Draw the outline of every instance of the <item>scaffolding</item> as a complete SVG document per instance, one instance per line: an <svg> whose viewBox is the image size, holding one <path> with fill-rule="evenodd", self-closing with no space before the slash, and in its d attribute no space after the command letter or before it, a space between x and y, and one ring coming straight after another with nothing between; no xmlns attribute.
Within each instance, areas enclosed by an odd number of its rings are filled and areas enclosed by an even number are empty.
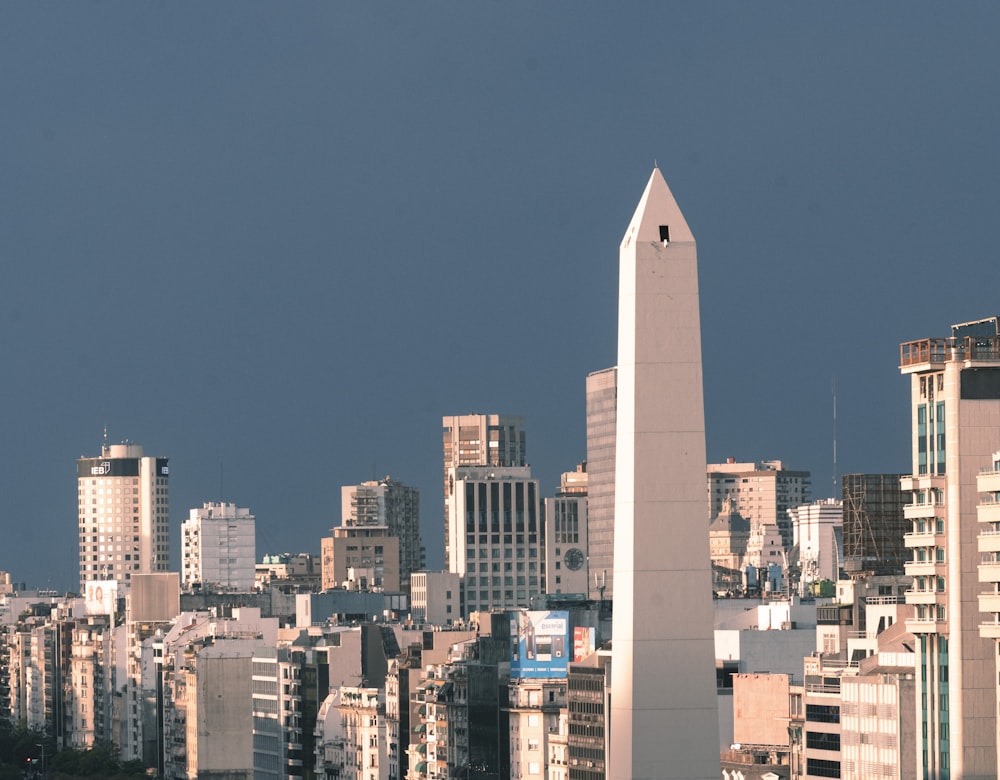
<svg viewBox="0 0 1000 780"><path fill-rule="evenodd" d="M904 564L910 559L904 543L904 534L909 530L904 515L904 507L911 498L901 490L899 474L847 474L842 479L844 559L845 570L852 578L865 574L904 574Z"/></svg>

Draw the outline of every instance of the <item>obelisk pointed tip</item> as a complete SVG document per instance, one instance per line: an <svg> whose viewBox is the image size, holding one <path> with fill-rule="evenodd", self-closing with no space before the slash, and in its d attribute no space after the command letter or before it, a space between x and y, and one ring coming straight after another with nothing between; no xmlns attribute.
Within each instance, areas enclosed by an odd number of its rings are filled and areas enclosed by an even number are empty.
<svg viewBox="0 0 1000 780"><path fill-rule="evenodd" d="M686 221L659 168L654 159L654 166L645 189L622 241L623 248L635 242L650 242L661 241L693 243L695 239Z"/></svg>

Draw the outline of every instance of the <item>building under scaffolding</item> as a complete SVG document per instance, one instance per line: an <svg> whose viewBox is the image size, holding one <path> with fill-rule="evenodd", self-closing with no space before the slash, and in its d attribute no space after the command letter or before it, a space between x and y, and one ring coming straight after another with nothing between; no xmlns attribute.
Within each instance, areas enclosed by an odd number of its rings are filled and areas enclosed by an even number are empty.
<svg viewBox="0 0 1000 780"><path fill-rule="evenodd" d="M904 515L904 506L910 500L900 489L900 474L847 474L842 477L844 560L845 571L852 577L867 573L880 574L904 574L904 565L909 558L904 542L904 534L909 530Z"/></svg>

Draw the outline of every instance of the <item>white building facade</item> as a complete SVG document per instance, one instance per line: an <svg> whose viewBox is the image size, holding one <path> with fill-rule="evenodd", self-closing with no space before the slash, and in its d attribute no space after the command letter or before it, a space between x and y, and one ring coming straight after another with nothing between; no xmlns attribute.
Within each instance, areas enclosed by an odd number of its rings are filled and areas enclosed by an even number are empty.
<svg viewBox="0 0 1000 780"><path fill-rule="evenodd" d="M454 491L448 504L450 548L449 571L462 575L465 617L472 612L528 607L531 597L544 592L544 557L545 529L537 481L531 477L530 467L461 467L454 470Z"/></svg>
<svg viewBox="0 0 1000 780"><path fill-rule="evenodd" d="M461 592L462 582L459 574L451 572L414 572L410 578L410 606L411 616L415 623L442 626L449 625L461 619Z"/></svg>
<svg viewBox="0 0 1000 780"><path fill-rule="evenodd" d="M191 508L189 518L182 523L182 586L186 591L196 587L222 591L250 592L254 587L256 557L255 536L255 518L248 508L239 508L233 503L206 503L200 508Z"/></svg>
<svg viewBox="0 0 1000 780"><path fill-rule="evenodd" d="M836 499L824 499L787 510L793 530L793 543L799 547L799 562L802 574L801 582L804 587L812 582L822 580L837 581L843 566L843 502Z"/></svg>

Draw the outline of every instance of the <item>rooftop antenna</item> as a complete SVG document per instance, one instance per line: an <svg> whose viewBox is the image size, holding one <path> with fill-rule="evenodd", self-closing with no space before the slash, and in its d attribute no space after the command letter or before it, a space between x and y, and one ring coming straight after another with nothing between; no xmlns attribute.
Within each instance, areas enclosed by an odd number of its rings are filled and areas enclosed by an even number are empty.
<svg viewBox="0 0 1000 780"><path fill-rule="evenodd" d="M836 379L834 374L832 379L833 429L833 472L832 476L833 488L833 498L837 498L837 485L838 481L837 462L837 402Z"/></svg>
<svg viewBox="0 0 1000 780"><path fill-rule="evenodd" d="M219 500L220 504L224 503L224 476L223 463L224 462L220 461L219 468L220 481L219 496Z"/></svg>
<svg viewBox="0 0 1000 780"><path fill-rule="evenodd" d="M108 437L108 426L106 422L105 422L103 430L103 447L107 447L109 442Z"/></svg>

